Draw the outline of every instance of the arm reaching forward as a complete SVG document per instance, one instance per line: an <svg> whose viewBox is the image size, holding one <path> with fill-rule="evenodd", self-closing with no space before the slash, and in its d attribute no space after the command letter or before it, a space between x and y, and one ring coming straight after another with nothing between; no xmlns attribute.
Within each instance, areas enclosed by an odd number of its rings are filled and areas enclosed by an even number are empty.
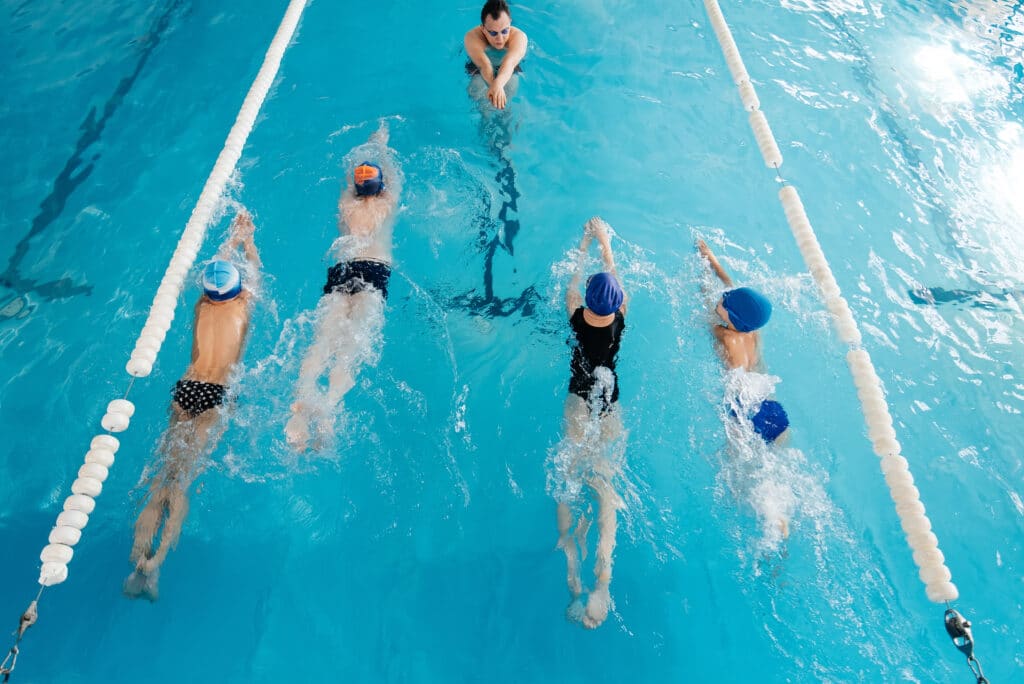
<svg viewBox="0 0 1024 684"><path fill-rule="evenodd" d="M697 240L697 247L698 251L703 257L707 259L712 269L716 275L723 283L727 287L732 287L733 285L731 278L721 265L712 251L702 239Z"/></svg>

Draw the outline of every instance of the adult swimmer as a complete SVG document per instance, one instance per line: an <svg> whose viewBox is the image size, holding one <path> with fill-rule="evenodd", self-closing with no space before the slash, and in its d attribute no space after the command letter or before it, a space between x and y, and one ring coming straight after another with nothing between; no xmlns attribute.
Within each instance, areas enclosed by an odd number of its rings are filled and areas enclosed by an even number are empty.
<svg viewBox="0 0 1024 684"><path fill-rule="evenodd" d="M148 502L139 515L134 528L134 541L130 556L135 569L124 582L124 593L131 597L145 596L151 600L157 599L159 570L168 553L177 543L188 508L188 488L204 467L203 458L223 432L224 406L232 373L241 356L250 320L252 293L243 284L240 269L231 261L241 246L246 272L257 273L262 264L253 239L254 225L247 212L241 212L234 219L229 237L203 272L203 293L195 308L191 362L183 377L174 385L169 428L162 437L159 449L163 459L162 468L149 481ZM159 533L159 545L154 548L154 540Z"/></svg>
<svg viewBox="0 0 1024 684"><path fill-rule="evenodd" d="M564 440L556 457L572 481L566 493L558 494L557 519L559 534L558 547L564 550L567 561L567 578L571 599L568 615L588 628L596 628L606 619L610 605L610 585L617 524L617 510L625 505L613 486L619 457L611 452L622 433L621 411L618 404L619 390L615 366L625 325L626 298L617 276L610 241L610 226L599 217L587 221L579 250L579 260L566 293L566 304L574 340L570 369L571 375L564 407ZM575 497L572 491L585 483L597 500L598 537L594 567L595 583L583 607L579 565L580 554L586 558L586 536L590 523L585 514L580 514L578 524L571 506ZM582 273L582 263L592 239L597 239L605 271L589 276L584 299L579 292Z"/></svg>
<svg viewBox="0 0 1024 684"><path fill-rule="evenodd" d="M719 355L734 382L730 384L740 387L747 385L743 374L764 373L759 329L769 322L772 311L771 302L757 290L746 287L734 288L732 279L703 240L697 240L698 251L707 261L715 274L727 289L717 303L715 311L721 321L711 325ZM755 401L753 405L744 405L736 396L729 400L736 405L730 407L730 415L740 421L748 421L754 432L767 444L781 443L788 437L789 418L779 401L766 397ZM788 537L788 519L782 517L776 523L782 538Z"/></svg>
<svg viewBox="0 0 1024 684"><path fill-rule="evenodd" d="M506 107L507 102L517 91L521 65L528 43L525 32L511 26L510 8L505 0L488 0L481 10L481 24L470 29L464 36L464 44L467 55L466 70L471 76L467 87L468 93L480 110L480 132L490 151L494 154L500 203L496 218L492 218L492 195L490 190L482 188L482 211L477 222L480 229L479 244L484 252L483 293L474 290L454 298L456 304L489 316L508 316L519 310L528 315L538 294L533 287L527 287L518 297L498 297L494 288L495 261L500 249L511 256L514 252L514 241L521 227L518 215L518 200L520 196L516 181L516 173L511 155L512 134L515 128L512 110Z"/></svg>
<svg viewBox="0 0 1024 684"><path fill-rule="evenodd" d="M375 362L391 271L393 222L401 190L402 179L394 160L394 151L388 147L389 133L386 121L382 121L378 130L351 154L376 161L364 161L356 166L339 199L339 230L343 236L337 241L337 263L328 269L327 282L317 308L315 337L301 364L289 421L285 428L287 443L298 452L309 448L313 429L323 438L330 431L335 413L344 396L354 386L356 373L363 364ZM320 380L326 374L327 390L320 391Z"/></svg>
<svg viewBox="0 0 1024 684"><path fill-rule="evenodd" d="M514 96L518 88L517 73L521 71L520 63L525 55L529 40L522 30L512 27L510 9L506 0L487 0L481 11L481 24L470 29L464 36L464 46L469 59L466 66L467 72L472 75L470 89L476 99L482 100L484 94L495 108L504 110L509 96Z"/></svg>

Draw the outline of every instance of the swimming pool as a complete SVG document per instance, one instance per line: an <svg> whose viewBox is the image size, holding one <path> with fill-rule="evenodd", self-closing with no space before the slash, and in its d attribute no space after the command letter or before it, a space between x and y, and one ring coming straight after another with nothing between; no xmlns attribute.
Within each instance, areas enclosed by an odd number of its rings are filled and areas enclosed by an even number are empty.
<svg viewBox="0 0 1024 684"><path fill-rule="evenodd" d="M941 627L941 608L927 602L869 446L843 353L788 230L702 6L655 1L513 6L515 21L531 38L508 151L519 195L514 254L496 249L486 286L487 241L497 232L509 181L479 130L479 114L467 98L460 39L479 11L478 5L347 8L311 3L243 155L222 220L212 227L200 259L210 258L237 202L253 211L267 273L245 358L236 415L194 495L182 540L163 568L159 602L132 602L120 596L143 471L166 424L167 391L187 364L194 285L184 295L153 375L131 389L137 411L65 583L44 594L39 622L26 637L14 681L197 680L599 681L687 676L696 681L971 681ZM992 682L1020 678L1022 553L1021 308L1023 245L1012 228L1020 219L1021 20L1013 3L790 2L723 4L800 194L885 384L899 436L962 596L956 605L974 620L979 655ZM7 271L0 308L2 471L6 494L0 513L5 551L1 612L12 628L34 591L39 551L108 401L125 390L123 366L163 269L285 8L282 3L256 2L239 11L171 0L146 7L127 2L4 5L0 164ZM590 633L565 620L567 593L546 467L558 442L569 355L561 291L583 221L597 213L609 221L632 305L619 368L627 439L624 512L611 591L616 610L603 627ZM332 448L297 457L282 442L289 394L328 262L343 158L373 130L387 116L406 181L395 237L396 266L379 364L363 370ZM771 294L777 309L765 337L765 359L797 429L773 465L796 497L790 539L766 545L756 514L761 489L728 459L719 408L723 383L707 330L694 237L705 236L737 278ZM910 296L921 287L964 292L933 305Z"/></svg>

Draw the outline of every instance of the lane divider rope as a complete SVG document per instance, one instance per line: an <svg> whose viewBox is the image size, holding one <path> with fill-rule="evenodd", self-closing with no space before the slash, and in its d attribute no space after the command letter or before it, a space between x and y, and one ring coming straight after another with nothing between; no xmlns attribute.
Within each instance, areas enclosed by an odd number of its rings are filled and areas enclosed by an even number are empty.
<svg viewBox="0 0 1024 684"><path fill-rule="evenodd" d="M273 84L285 53L296 31L307 0L291 0L267 51L262 65L245 98L240 110L186 225L155 295L147 318L125 368L131 378L124 397L110 401L100 426L109 433L119 433L128 429L135 407L127 398L136 378L148 377L174 317L175 309L187 275L193 266L218 203L235 168L261 108ZM68 576L68 564L74 556L74 547L80 540L108 476L121 442L111 434L100 434L92 438L89 449L71 487L72 494L66 498L40 556L39 592L20 622L16 643L0 666L0 673L8 680L17 658L18 646L25 631L37 618L36 606L44 588L64 582Z"/></svg>
<svg viewBox="0 0 1024 684"><path fill-rule="evenodd" d="M902 455L882 384L867 350L863 348L861 333L823 252L796 188L787 183L778 193L787 221L808 269L815 281L841 340L849 347L846 359L855 385L874 453L879 457L882 471L908 544L929 600L938 603L953 601L958 598L958 592L939 546L906 459ZM782 155L764 113L760 109L760 101L717 0L704 0L706 10L745 109L750 112L749 121L765 164L778 172L782 162Z"/></svg>
<svg viewBox="0 0 1024 684"><path fill-rule="evenodd" d="M971 623L949 605L960 596L939 546L906 459L902 454L881 380L863 343L861 333L822 250L796 188L784 180L779 170L783 159L737 46L717 0L704 0L706 10L745 110L749 112L749 123L766 166L774 169L783 186L778 194L788 224L807 267L817 285L840 338L850 348L846 355L874 453L880 458L880 466L921 582L929 601L946 604L944 626L955 647L966 656L968 665L978 684L988 684L980 662L975 656Z"/></svg>

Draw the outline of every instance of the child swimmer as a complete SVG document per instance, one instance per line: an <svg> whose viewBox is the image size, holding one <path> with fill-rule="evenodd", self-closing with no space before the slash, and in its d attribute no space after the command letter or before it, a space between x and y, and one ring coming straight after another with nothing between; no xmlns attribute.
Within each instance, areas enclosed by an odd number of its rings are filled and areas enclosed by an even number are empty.
<svg viewBox="0 0 1024 684"><path fill-rule="evenodd" d="M760 335L758 331L770 320L773 306L766 297L755 289L744 287L734 288L732 279L703 240L697 240L697 250L708 262L713 271L727 288L714 309L722 323L713 323L711 328L717 343L716 348L727 370L738 374L763 372ZM730 409L730 415L739 421L747 420L757 435L768 445L783 443L788 436L789 419L782 405L774 399L765 398L746 406L740 401L729 401L736 406ZM788 519L781 517L775 522L783 538L788 536ZM737 407L744 416L738 415Z"/></svg>

